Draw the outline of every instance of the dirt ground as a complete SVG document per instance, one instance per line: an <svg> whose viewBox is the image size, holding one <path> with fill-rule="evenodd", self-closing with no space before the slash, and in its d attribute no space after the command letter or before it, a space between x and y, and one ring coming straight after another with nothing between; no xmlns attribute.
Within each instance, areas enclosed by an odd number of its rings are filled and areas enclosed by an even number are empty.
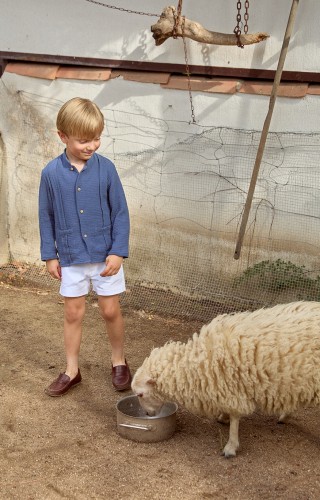
<svg viewBox="0 0 320 500"><path fill-rule="evenodd" d="M81 367L83 382L62 398L48 398L43 390L64 368L64 356L61 332L63 308L60 296L54 291L15 288L4 283L0 285L0 418L0 498L5 500L16 499L74 499L78 500L99 499L131 500L220 499L248 500L277 499L304 500L320 498L320 450L319 409L305 409L294 415L285 426L277 424L276 419L256 414L240 422L240 436L241 446L237 458L225 459L220 455L229 431L226 426L197 417L179 408L177 418L177 431L170 440L152 444L137 443L118 436L116 421L116 402L131 391L116 393L110 383L110 352L95 300L88 299L81 355ZM164 344L168 339L184 341L200 328L200 323L162 317L124 308L127 343L126 355L134 372L153 347Z"/></svg>

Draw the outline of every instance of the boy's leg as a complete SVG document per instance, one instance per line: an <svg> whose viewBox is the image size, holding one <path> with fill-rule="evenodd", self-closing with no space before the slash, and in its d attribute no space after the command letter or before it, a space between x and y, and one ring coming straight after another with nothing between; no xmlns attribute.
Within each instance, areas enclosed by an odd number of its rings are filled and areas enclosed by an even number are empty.
<svg viewBox="0 0 320 500"><path fill-rule="evenodd" d="M107 333L110 341L111 349L112 373L112 380L114 387L118 390L124 390L130 388L131 382L131 374L124 355L124 322L122 314L118 295L104 296L98 295L98 302L101 315L106 323Z"/></svg>
<svg viewBox="0 0 320 500"><path fill-rule="evenodd" d="M120 306L118 294L111 296L98 296L98 302L101 315L106 323L107 333L110 341L111 349L111 360L113 366L120 365L125 365L124 348L124 322Z"/></svg>
<svg viewBox="0 0 320 500"><path fill-rule="evenodd" d="M60 374L45 391L50 396L61 396L67 393L70 388L81 382L81 376L79 368L79 356L82 333L82 321L85 310L85 296L79 297L65 297L64 314L64 340L67 366L65 372Z"/></svg>
<svg viewBox="0 0 320 500"><path fill-rule="evenodd" d="M79 368L79 357L82 334L82 322L85 311L85 297L89 290L90 281L87 275L87 270L85 265L74 265L76 266L64 267L61 268L62 280L61 279L60 293L64 298L64 340L66 359L66 371L60 374L45 391L50 396L60 396L67 393L71 387L81 382L81 376Z"/></svg>
<svg viewBox="0 0 320 500"><path fill-rule="evenodd" d="M79 370L79 357L82 334L82 322L85 312L85 296L79 297L64 297L64 342L67 366L65 372L66 375L70 377L71 380L75 378Z"/></svg>

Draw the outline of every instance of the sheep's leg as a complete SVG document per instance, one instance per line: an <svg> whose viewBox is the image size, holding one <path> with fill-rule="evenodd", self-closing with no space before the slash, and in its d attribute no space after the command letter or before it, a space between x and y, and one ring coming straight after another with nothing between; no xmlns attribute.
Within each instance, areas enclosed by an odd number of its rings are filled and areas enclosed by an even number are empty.
<svg viewBox="0 0 320 500"><path fill-rule="evenodd" d="M223 451L223 455L227 458L234 456L236 456L236 452L239 447L239 440L238 436L239 426L239 417L232 415L230 415L230 424L229 439Z"/></svg>
<svg viewBox="0 0 320 500"><path fill-rule="evenodd" d="M220 413L217 419L218 422L224 424L228 424L230 423L230 419L229 414L225 413L221 413L221 415Z"/></svg>

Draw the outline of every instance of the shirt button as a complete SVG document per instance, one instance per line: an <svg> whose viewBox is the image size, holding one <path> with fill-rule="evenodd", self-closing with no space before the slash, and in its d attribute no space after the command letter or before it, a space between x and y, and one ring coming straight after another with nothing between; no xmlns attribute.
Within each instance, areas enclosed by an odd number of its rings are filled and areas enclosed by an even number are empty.
<svg viewBox="0 0 320 500"><path fill-rule="evenodd" d="M72 171L75 169L72 167L69 169Z"/></svg>
<svg viewBox="0 0 320 500"><path fill-rule="evenodd" d="M87 236L87 234L84 234L83 237L86 238Z"/></svg>
<svg viewBox="0 0 320 500"><path fill-rule="evenodd" d="M77 191L81 191L81 188L79 187L78 186Z"/></svg>
<svg viewBox="0 0 320 500"><path fill-rule="evenodd" d="M81 214L84 213L84 210L81 209L80 212Z"/></svg>

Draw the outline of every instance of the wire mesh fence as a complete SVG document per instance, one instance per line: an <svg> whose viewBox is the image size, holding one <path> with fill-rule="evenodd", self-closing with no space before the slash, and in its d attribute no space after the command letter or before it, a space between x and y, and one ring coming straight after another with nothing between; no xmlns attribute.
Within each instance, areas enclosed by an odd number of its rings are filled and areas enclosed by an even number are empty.
<svg viewBox="0 0 320 500"><path fill-rule="evenodd" d="M217 127L204 127L179 121L158 119L141 112L131 113L118 109L105 108L106 127L100 152L114 161L126 192L131 218L130 258L124 263L128 291L122 297L123 304L148 311L197 319L208 320L219 313L255 308L293 300L320 300L319 251L320 235L320 173L318 168L320 153L320 134L269 133L257 184L240 259L234 260L235 245L261 132ZM46 162L62 151L59 145L50 143L33 124L34 114L25 112L18 130L20 144L19 153L15 151L17 144L2 146L2 182L9 186L1 195L5 200L7 249L1 256L0 279L21 286L36 286L58 290L58 283L49 278L39 259L39 241L37 221L37 192L40 172ZM24 108L32 107L43 118L49 103L24 95ZM43 151L43 165L39 160L38 151ZM29 147L34 143L38 144L36 153Z"/></svg>

